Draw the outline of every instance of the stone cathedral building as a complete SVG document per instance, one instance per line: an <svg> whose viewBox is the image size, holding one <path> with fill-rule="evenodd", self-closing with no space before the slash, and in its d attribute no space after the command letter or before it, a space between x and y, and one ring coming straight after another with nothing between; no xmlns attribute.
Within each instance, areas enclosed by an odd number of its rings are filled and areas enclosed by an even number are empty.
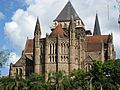
<svg viewBox="0 0 120 90"><path fill-rule="evenodd" d="M90 63L94 60L100 60L103 62L107 60L113 59L115 58L115 54L113 42L113 35L111 34L105 35L101 35L101 32L99 24L98 15L96 14L95 24L94 26L93 35L90 30L86 30L85 28L85 24L84 23L78 15L72 5L70 1L69 1L57 17L53 22L53 26L51 28L51 32L50 34L46 34L46 38L41 38L42 31L40 27L40 24L39 19L37 19L34 33L34 37L33 39L29 39L29 37L26 41L26 44L21 56L21 58L14 64L11 63L9 73L9 75L15 77L13 76L19 75L24 78L25 78L31 74L31 73L46 74L50 72L55 72L60 71L58 70L65 71L67 75L68 74L73 70L75 69L82 68L88 71L90 67Z"/></svg>

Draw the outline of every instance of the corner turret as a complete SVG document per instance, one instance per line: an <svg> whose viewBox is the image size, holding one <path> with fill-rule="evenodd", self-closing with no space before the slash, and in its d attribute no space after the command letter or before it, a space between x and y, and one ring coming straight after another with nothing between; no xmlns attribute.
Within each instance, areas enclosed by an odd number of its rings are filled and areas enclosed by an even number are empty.
<svg viewBox="0 0 120 90"><path fill-rule="evenodd" d="M34 41L33 52L34 56L33 54L34 58L33 56L34 62L34 73L41 74L42 70L41 62L40 57L41 56L40 53L41 55L40 48L40 44L41 32L40 25L38 17L37 19L34 33Z"/></svg>

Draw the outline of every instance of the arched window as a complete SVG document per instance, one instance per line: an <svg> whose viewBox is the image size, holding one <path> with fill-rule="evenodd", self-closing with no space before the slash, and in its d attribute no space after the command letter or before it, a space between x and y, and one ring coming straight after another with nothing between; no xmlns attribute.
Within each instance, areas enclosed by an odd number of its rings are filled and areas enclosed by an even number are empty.
<svg viewBox="0 0 120 90"><path fill-rule="evenodd" d="M19 72L20 77L22 77L23 71L22 73L22 69L20 67Z"/></svg>
<svg viewBox="0 0 120 90"><path fill-rule="evenodd" d="M64 61L66 61L66 57L64 55Z"/></svg>
<svg viewBox="0 0 120 90"><path fill-rule="evenodd" d="M66 60L68 63L68 57L67 55Z"/></svg>
<svg viewBox="0 0 120 90"><path fill-rule="evenodd" d="M54 42L53 44L53 55L54 53Z"/></svg>
<svg viewBox="0 0 120 90"><path fill-rule="evenodd" d="M63 54L63 44L61 44L61 54Z"/></svg>
<svg viewBox="0 0 120 90"><path fill-rule="evenodd" d="M51 50L52 46L50 43L50 53L51 55Z"/></svg>
<svg viewBox="0 0 120 90"><path fill-rule="evenodd" d="M66 45L64 43L64 54L66 54Z"/></svg>
<svg viewBox="0 0 120 90"><path fill-rule="evenodd" d="M68 55L69 49L69 44L67 44L66 48L66 52Z"/></svg>
<svg viewBox="0 0 120 90"><path fill-rule="evenodd" d="M18 69L16 67L16 75L18 75Z"/></svg>
<svg viewBox="0 0 120 90"><path fill-rule="evenodd" d="M87 63L85 66L86 72L90 72L88 71L91 70L91 65Z"/></svg>
<svg viewBox="0 0 120 90"><path fill-rule="evenodd" d="M51 61L51 55L50 57L50 63Z"/></svg>
<svg viewBox="0 0 120 90"><path fill-rule="evenodd" d="M53 62L56 62L54 60L54 56L52 56Z"/></svg>
<svg viewBox="0 0 120 90"><path fill-rule="evenodd" d="M63 57L61 55L61 63L63 61Z"/></svg>
<svg viewBox="0 0 120 90"><path fill-rule="evenodd" d="M54 43L54 55L56 52L56 43Z"/></svg>

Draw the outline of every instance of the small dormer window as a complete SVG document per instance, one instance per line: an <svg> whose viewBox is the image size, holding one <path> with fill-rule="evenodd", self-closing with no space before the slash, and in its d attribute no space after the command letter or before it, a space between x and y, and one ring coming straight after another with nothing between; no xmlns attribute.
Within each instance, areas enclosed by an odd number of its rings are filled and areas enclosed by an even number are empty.
<svg viewBox="0 0 120 90"><path fill-rule="evenodd" d="M67 28L67 24L65 22L64 24L64 28Z"/></svg>
<svg viewBox="0 0 120 90"><path fill-rule="evenodd" d="M78 25L80 25L80 21L78 21Z"/></svg>
<svg viewBox="0 0 120 90"><path fill-rule="evenodd" d="M55 23L55 27L57 25L56 21Z"/></svg>
<svg viewBox="0 0 120 90"><path fill-rule="evenodd" d="M62 27L62 24L59 25Z"/></svg>

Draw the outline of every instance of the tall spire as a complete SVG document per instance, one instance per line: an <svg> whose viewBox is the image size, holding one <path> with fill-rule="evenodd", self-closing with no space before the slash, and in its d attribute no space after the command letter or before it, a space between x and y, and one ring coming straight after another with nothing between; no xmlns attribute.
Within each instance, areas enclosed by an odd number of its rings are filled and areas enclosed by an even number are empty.
<svg viewBox="0 0 120 90"><path fill-rule="evenodd" d="M35 28L34 35L34 43L35 47L39 47L39 43L41 43L39 41L41 37L41 32L40 25L38 17L37 19Z"/></svg>
<svg viewBox="0 0 120 90"><path fill-rule="evenodd" d="M97 13L96 16L94 28L93 35L101 35L100 27L98 17Z"/></svg>
<svg viewBox="0 0 120 90"><path fill-rule="evenodd" d="M40 25L38 17L36 23L34 34L34 35L37 34L37 35L41 35L41 30Z"/></svg>
<svg viewBox="0 0 120 90"><path fill-rule="evenodd" d="M68 1L68 3L66 5L57 17L54 21L66 21L71 20L71 16L72 14L75 20L80 20L79 16L78 15L72 5L70 1Z"/></svg>

